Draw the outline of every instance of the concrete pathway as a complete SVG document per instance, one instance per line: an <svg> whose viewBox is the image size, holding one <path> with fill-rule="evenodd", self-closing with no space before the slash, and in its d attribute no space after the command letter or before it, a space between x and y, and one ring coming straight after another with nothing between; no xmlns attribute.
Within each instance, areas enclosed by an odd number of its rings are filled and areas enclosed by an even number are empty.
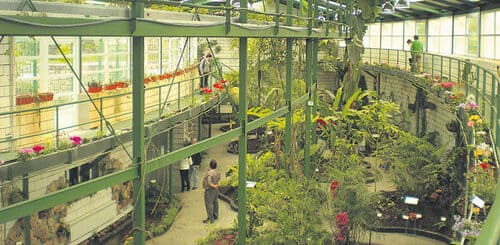
<svg viewBox="0 0 500 245"><path fill-rule="evenodd" d="M225 179L225 173L232 164L236 165L238 161L238 155L227 153L227 143L223 143L215 146L208 150L203 160L200 171L200 188L191 191L178 194L182 204L182 208L176 218L171 228L163 235L147 241L146 244L151 245L164 245L168 244L183 245L191 245L196 244L196 240L202 239L208 236L209 231L219 228L228 228L233 227L237 218L237 212L231 210L229 205L225 202L219 199L219 219L213 224L205 224L201 222L207 217L203 197L204 192L201 186L202 177L208 170L209 161L214 158L219 163L217 168L222 174L222 178ZM219 129L220 125L212 125L212 136L222 133Z"/></svg>

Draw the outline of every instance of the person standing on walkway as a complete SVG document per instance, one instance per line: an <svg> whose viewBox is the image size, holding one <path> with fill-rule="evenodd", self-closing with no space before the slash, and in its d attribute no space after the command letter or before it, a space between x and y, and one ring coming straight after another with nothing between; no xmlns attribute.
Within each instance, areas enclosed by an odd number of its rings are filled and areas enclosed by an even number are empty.
<svg viewBox="0 0 500 245"><path fill-rule="evenodd" d="M410 49L412 58L414 63L415 68L415 72L421 72L422 66L422 61L423 45L421 41L420 42L419 37L418 35L414 35L414 39L411 45Z"/></svg>
<svg viewBox="0 0 500 245"><path fill-rule="evenodd" d="M193 183L192 188L193 190L198 188L199 176L199 171L201 164L202 160L202 156L200 152L194 154L191 156L192 166L191 164L190 178L192 185ZM192 139L192 144L196 144L197 143L197 139L195 138Z"/></svg>
<svg viewBox="0 0 500 245"><path fill-rule="evenodd" d="M213 159L210 162L210 169L205 175L203 179L203 187L205 190L204 196L205 206L207 213L208 218L202 222L204 223L214 223L214 221L218 219L218 190L219 186L218 183L221 178L221 173L216 170L217 166L217 161Z"/></svg>
<svg viewBox="0 0 500 245"><path fill-rule="evenodd" d="M412 72L415 72L415 66L414 61L412 57L414 55L411 55L410 59L409 57L409 61L410 67ZM412 42L411 38L410 40L409 38L406 43L408 44L409 48L411 48Z"/></svg>
<svg viewBox="0 0 500 245"><path fill-rule="evenodd" d="M209 74L211 69L211 60L212 56L209 52L208 54L200 59L199 68L198 66L200 78L200 88L208 87Z"/></svg>
<svg viewBox="0 0 500 245"><path fill-rule="evenodd" d="M181 161L179 167L180 176L181 180L181 192L184 192L185 188L188 192L190 190L189 171L191 163L191 159L189 157L182 160Z"/></svg>

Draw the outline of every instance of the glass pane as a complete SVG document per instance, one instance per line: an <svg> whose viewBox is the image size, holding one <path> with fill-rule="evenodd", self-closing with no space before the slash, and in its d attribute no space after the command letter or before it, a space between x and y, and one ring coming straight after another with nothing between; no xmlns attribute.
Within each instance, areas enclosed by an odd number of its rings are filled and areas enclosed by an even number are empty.
<svg viewBox="0 0 500 245"><path fill-rule="evenodd" d="M467 16L467 33L470 34L474 34L478 33L478 13L473 13Z"/></svg>
<svg viewBox="0 0 500 245"><path fill-rule="evenodd" d="M494 45L493 40L494 42L494 37L490 36L486 36L485 38L484 35L481 39L481 57L490 58L492 58L493 59L495 55Z"/></svg>
<svg viewBox="0 0 500 245"><path fill-rule="evenodd" d="M384 36L388 36L392 35L392 23L382 23L382 35Z"/></svg>
<svg viewBox="0 0 500 245"><path fill-rule="evenodd" d="M426 33L426 22L424 21L417 21L416 24L416 34L420 36L424 36Z"/></svg>
<svg viewBox="0 0 500 245"><path fill-rule="evenodd" d="M466 20L466 16L462 15L463 16L457 16L455 17L454 30L455 35L465 35L466 33L466 24L465 26Z"/></svg>
<svg viewBox="0 0 500 245"><path fill-rule="evenodd" d="M439 19L441 20L440 27L440 34L443 35L452 35L452 18L450 17L444 17Z"/></svg>
<svg viewBox="0 0 500 245"><path fill-rule="evenodd" d="M403 37L392 37L392 44L391 48L393 49L397 49L399 50L403 49L403 42L404 42L402 38Z"/></svg>
<svg viewBox="0 0 500 245"><path fill-rule="evenodd" d="M445 37L440 37L440 53L449 54L451 54L451 40L452 40L451 36L443 36Z"/></svg>
<svg viewBox="0 0 500 245"><path fill-rule="evenodd" d="M392 33L394 35L403 35L403 22L396 22L393 24L393 28Z"/></svg>
<svg viewBox="0 0 500 245"><path fill-rule="evenodd" d="M496 13L495 25L496 27L495 26L496 31L495 32L496 34L500 34L500 10L497 10Z"/></svg>
<svg viewBox="0 0 500 245"><path fill-rule="evenodd" d="M439 35L440 33L440 20L438 19L430 19L429 22L429 36L434 35Z"/></svg>
<svg viewBox="0 0 500 245"><path fill-rule="evenodd" d="M430 52L439 52L439 37L429 37L428 40L429 38L428 45L429 45L428 50Z"/></svg>
<svg viewBox="0 0 500 245"><path fill-rule="evenodd" d="M496 36L495 39L496 39L495 44L496 42L495 55L495 59L500 59L500 36Z"/></svg>
<svg viewBox="0 0 500 245"><path fill-rule="evenodd" d="M411 36L412 38L415 33L415 21L406 21L404 22L405 26L405 31L404 35L407 36ZM406 39L408 39L407 37Z"/></svg>
<svg viewBox="0 0 500 245"><path fill-rule="evenodd" d="M466 54L466 48L465 50L466 44L466 38L463 36L456 36L454 39L454 54L458 54L462 55Z"/></svg>
<svg viewBox="0 0 500 245"><path fill-rule="evenodd" d="M483 13L482 15L481 22L482 20L481 26L481 30L482 34L493 34L495 30L495 12L490 12L488 13Z"/></svg>
<svg viewBox="0 0 500 245"><path fill-rule="evenodd" d="M478 54L478 37L475 35L471 36L468 36L467 41L467 54L474 56L477 56Z"/></svg>
<svg viewBox="0 0 500 245"><path fill-rule="evenodd" d="M391 44L391 38L384 38L382 42L381 43L381 48L386 49L390 49L392 45Z"/></svg>
<svg viewBox="0 0 500 245"><path fill-rule="evenodd" d="M370 47L375 48L379 48L380 46L380 37L371 37L370 40Z"/></svg>
<svg viewBox="0 0 500 245"><path fill-rule="evenodd" d="M376 24L371 24L369 28L370 32L369 31L370 35L380 35L380 23L374 23Z"/></svg>

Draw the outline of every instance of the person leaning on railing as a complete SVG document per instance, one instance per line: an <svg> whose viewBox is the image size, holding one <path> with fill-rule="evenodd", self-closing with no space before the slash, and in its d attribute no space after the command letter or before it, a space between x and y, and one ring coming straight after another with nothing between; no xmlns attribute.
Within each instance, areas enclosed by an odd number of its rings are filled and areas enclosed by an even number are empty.
<svg viewBox="0 0 500 245"><path fill-rule="evenodd" d="M422 59L423 45L421 41L419 39L418 35L414 35L414 39L411 43L410 49L411 53L412 59L414 63L415 68L415 72L421 72L422 68Z"/></svg>

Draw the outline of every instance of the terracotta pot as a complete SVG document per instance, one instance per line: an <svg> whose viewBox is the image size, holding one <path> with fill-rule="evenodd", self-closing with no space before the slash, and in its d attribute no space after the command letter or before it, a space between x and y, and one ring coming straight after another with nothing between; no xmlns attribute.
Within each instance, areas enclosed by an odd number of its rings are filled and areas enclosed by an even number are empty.
<svg viewBox="0 0 500 245"><path fill-rule="evenodd" d="M35 102L35 97L31 95L20 95L16 97L16 105L23 105L30 104Z"/></svg>
<svg viewBox="0 0 500 245"><path fill-rule="evenodd" d="M91 93L98 93L102 91L102 86L98 86L100 87L88 87L88 92Z"/></svg>
<svg viewBox="0 0 500 245"><path fill-rule="evenodd" d="M45 92L43 93L39 93L38 96L39 100L42 101L52 101L53 99L54 94L50 92Z"/></svg>
<svg viewBox="0 0 500 245"><path fill-rule="evenodd" d="M115 90L117 88L117 84L107 84L109 85L105 85L105 90Z"/></svg>
<svg viewBox="0 0 500 245"><path fill-rule="evenodd" d="M120 81L116 83L116 87L119 88L126 88L130 85L129 84L125 82Z"/></svg>

